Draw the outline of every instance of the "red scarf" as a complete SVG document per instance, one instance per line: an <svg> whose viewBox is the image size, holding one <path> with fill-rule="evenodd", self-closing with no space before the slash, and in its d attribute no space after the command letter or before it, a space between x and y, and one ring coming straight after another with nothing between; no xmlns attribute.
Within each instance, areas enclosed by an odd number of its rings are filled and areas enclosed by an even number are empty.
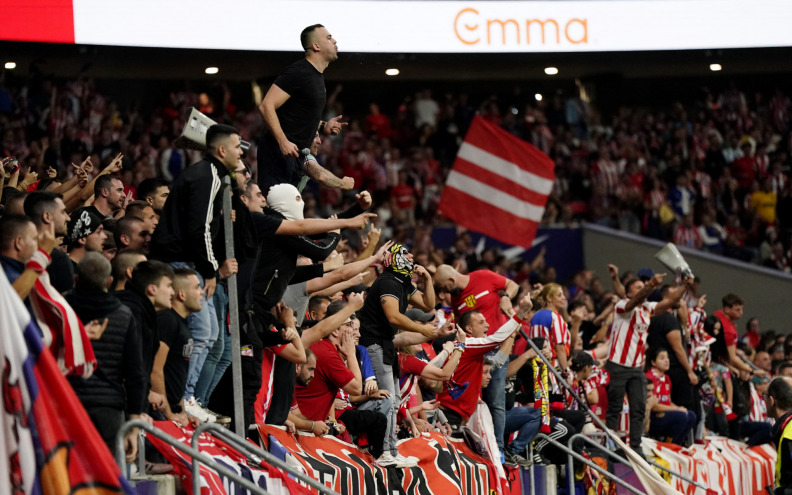
<svg viewBox="0 0 792 495"><path fill-rule="evenodd" d="M37 250L25 267L36 271L39 275L34 288L30 293L29 298L38 325L42 332L44 345L49 347L64 375L80 375L86 378L91 376L96 366L96 359L92 350L92 346L82 323L72 308L58 291L51 286L49 275L46 270L51 260L48 254L41 250Z"/></svg>

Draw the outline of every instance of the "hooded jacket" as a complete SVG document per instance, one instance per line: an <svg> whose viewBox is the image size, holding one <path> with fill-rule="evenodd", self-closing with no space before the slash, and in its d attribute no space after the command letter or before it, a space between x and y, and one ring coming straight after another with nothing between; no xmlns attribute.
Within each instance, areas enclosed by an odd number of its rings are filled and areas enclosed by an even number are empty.
<svg viewBox="0 0 792 495"><path fill-rule="evenodd" d="M97 369L89 379L69 376L69 381L84 407L109 407L125 411L129 414L139 414L144 412L145 396L145 379L141 354L140 337L135 328L132 312L113 296L105 292L88 290L78 288L65 297L83 323L108 318L108 324L101 338L92 342L93 348L97 361Z"/></svg>

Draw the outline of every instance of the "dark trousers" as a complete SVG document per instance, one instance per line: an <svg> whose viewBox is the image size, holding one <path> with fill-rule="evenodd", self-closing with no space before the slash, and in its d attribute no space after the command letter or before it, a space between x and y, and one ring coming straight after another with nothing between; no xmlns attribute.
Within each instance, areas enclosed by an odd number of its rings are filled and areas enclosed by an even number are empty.
<svg viewBox="0 0 792 495"><path fill-rule="evenodd" d="M604 366L610 375L610 382L608 386L608 407L606 415L606 426L611 429L618 430L619 417L623 408L623 400L626 394L629 406L629 439L630 445L634 450L640 448L647 399L646 394L646 377L640 367L630 368L609 362Z"/></svg>
<svg viewBox="0 0 792 495"><path fill-rule="evenodd" d="M695 426L697 422L696 415L693 411L688 410L687 412L679 411L666 411L662 413L651 413L650 422L649 435L665 442L665 437L671 437L674 444L684 446L687 437L689 433Z"/></svg>
<svg viewBox="0 0 792 495"><path fill-rule="evenodd" d="M672 384L671 395L671 400L674 404L685 407L688 411L692 411L696 416L696 422L700 421L700 405L697 392L696 387L691 384L686 372L682 367L676 366L672 366L667 372Z"/></svg>
<svg viewBox="0 0 792 495"><path fill-rule="evenodd" d="M344 424L349 432L356 435L363 433L367 434L368 441L371 446L371 453L374 458L378 458L382 455L387 423L387 417L380 412L355 409L348 409L338 417Z"/></svg>
<svg viewBox="0 0 792 495"><path fill-rule="evenodd" d="M116 436L125 420L125 415L122 410L110 407L86 407L85 409L98 432L107 445L111 453L115 456L116 452Z"/></svg>

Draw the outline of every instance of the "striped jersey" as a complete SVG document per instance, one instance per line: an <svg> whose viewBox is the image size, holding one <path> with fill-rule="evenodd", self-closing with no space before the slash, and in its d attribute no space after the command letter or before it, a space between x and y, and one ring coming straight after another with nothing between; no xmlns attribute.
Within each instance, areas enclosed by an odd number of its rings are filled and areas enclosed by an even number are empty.
<svg viewBox="0 0 792 495"><path fill-rule="evenodd" d="M567 358L570 352L571 338L567 324L560 315L554 311L547 309L543 309L535 313L530 322L530 338L544 338L549 340L553 357L553 365L558 368L559 364L556 351L556 345L564 345Z"/></svg>
<svg viewBox="0 0 792 495"><path fill-rule="evenodd" d="M608 360L625 367L639 367L644 364L646 349L646 342L650 320L653 315L657 302L644 302L629 311L625 309L629 299L622 299L616 304L611 331L608 356Z"/></svg>

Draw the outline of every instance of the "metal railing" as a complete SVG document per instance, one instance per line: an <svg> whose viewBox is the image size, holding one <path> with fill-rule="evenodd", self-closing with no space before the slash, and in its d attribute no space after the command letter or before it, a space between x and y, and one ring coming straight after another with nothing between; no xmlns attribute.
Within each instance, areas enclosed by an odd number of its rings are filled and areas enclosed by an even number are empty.
<svg viewBox="0 0 792 495"><path fill-rule="evenodd" d="M261 459L254 459L259 463L265 461L270 464L287 472L306 484L322 493L329 495L339 495L339 494L324 486L312 478L287 464L272 454L252 443L239 437L225 428L215 423L204 423L195 429L191 442L193 448L197 449L200 435L205 432L215 436L228 443L238 450L247 454ZM193 467L193 479L195 480L199 468L194 462Z"/></svg>
<svg viewBox="0 0 792 495"><path fill-rule="evenodd" d="M591 418L594 423L601 429L607 439L613 434L602 421L599 417L595 415L586 402L582 400L556 369L552 365L548 359L544 356L534 342L521 329L521 331L529 346L532 348L548 369L557 379L558 383L566 389L578 403L582 411ZM665 471L672 475L684 480L705 490L709 489L706 485L702 484L671 470L652 461L646 460L648 464ZM555 444L561 445L560 443L548 438L551 441ZM565 447L564 450L570 450ZM576 456L579 454L573 452ZM570 492L571 495L575 492ZM607 451L609 449L602 449Z"/></svg>
<svg viewBox="0 0 792 495"><path fill-rule="evenodd" d="M185 445L158 428L157 428L140 419L129 421L122 426L116 438L116 459L123 474L128 475L124 444L124 440L128 432L134 428L139 428L161 440L183 453L191 457L193 468L193 493L200 494L200 474L196 476L195 466L200 470L200 464L204 464L218 473L248 490L252 493L260 495L272 495L267 491L241 476L231 469L218 463L206 453L200 452L197 448Z"/></svg>
<svg viewBox="0 0 792 495"><path fill-rule="evenodd" d="M540 433L536 436L536 440L544 440L568 454L568 472L567 476L568 482L568 495L575 495L574 484L574 474L573 459L578 460L607 478L631 491L637 495L646 495L646 493L639 490L595 463L576 452L570 448L544 434ZM535 495L535 487L534 464L530 465L530 479L531 483L530 494ZM533 442L530 449L530 456L533 457Z"/></svg>

